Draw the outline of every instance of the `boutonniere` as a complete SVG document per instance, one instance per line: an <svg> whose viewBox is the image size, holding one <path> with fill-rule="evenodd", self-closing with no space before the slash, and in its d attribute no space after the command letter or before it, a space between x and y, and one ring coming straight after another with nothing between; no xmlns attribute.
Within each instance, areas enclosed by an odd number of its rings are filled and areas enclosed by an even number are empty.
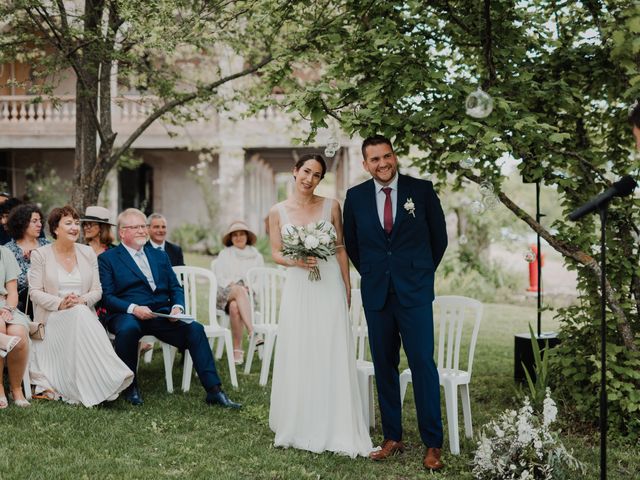
<svg viewBox="0 0 640 480"><path fill-rule="evenodd" d="M408 197L404 205L404 209L411 215L415 218L415 205L411 197Z"/></svg>

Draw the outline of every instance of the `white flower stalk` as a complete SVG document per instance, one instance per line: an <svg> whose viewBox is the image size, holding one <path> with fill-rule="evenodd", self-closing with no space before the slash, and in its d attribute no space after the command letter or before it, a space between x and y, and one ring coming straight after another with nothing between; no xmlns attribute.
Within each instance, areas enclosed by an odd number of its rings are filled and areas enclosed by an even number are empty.
<svg viewBox="0 0 640 480"><path fill-rule="evenodd" d="M545 411L541 414L534 413L529 400L525 398L524 405L517 411L508 409L495 420L488 423L483 429L473 461L473 477L480 480L540 480L551 480L570 469L584 472L584 466L567 451L560 440L557 433L550 430L550 426L557 418L557 409L548 390L544 405Z"/></svg>
<svg viewBox="0 0 640 480"><path fill-rule="evenodd" d="M555 403L550 395L550 390L551 389L547 388L545 398L543 402L543 423L545 427L549 425L555 421L557 416L557 408Z"/></svg>

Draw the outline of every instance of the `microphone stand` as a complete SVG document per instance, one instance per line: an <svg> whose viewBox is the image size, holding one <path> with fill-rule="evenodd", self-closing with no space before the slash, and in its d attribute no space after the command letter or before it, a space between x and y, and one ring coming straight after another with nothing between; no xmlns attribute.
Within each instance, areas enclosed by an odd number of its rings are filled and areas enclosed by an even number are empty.
<svg viewBox="0 0 640 480"><path fill-rule="evenodd" d="M599 206L599 212L601 223L601 257L600 261L601 275L601 326L600 330L601 338L601 371L600 394L600 417L599 421L600 435L600 480L606 480L607 476L607 457L606 453L607 433L607 403L606 380L606 294L606 232L607 212L609 201L608 201Z"/></svg>

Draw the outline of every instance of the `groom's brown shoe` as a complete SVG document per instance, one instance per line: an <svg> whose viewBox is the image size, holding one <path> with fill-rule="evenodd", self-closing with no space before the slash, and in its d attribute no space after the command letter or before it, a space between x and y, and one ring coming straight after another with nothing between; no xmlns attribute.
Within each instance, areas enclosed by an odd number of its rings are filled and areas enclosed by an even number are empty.
<svg viewBox="0 0 640 480"><path fill-rule="evenodd" d="M431 470L441 470L444 466L440 459L441 457L441 448L427 448L427 450L423 462L424 467Z"/></svg>
<svg viewBox="0 0 640 480"><path fill-rule="evenodd" d="M396 441L388 439L385 439L379 450L370 453L369 458L376 461L381 460L387 459L389 457L402 452L406 449L402 441Z"/></svg>

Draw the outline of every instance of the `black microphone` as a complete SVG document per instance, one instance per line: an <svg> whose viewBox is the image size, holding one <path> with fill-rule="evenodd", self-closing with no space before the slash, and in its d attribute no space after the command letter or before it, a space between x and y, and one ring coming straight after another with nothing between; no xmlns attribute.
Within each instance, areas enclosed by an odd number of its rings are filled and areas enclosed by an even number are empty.
<svg viewBox="0 0 640 480"><path fill-rule="evenodd" d="M570 220L575 221L597 209L602 205L609 201L614 197L623 197L632 193L637 184L635 180L629 175L625 175L619 180L613 183L612 186L599 195L593 198L572 212L569 216Z"/></svg>

